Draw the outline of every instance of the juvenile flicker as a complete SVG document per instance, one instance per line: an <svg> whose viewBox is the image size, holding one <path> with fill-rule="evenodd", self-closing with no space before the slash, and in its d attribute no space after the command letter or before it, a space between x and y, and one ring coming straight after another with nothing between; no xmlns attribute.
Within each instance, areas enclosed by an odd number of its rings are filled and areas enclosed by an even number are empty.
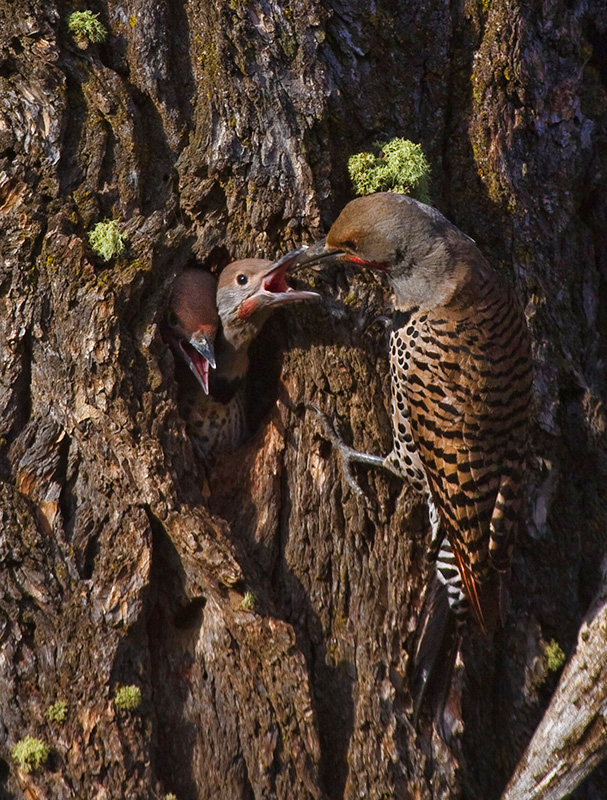
<svg viewBox="0 0 607 800"><path fill-rule="evenodd" d="M295 265L316 263L329 258L379 270L387 275L393 291L394 314L390 345L393 451L384 459L344 450L345 456L369 463L380 463L403 477L428 498L433 533L438 537L437 585L428 591L427 609L438 610L440 593L449 600L442 605L461 619L469 608L483 632L492 628L497 618L498 575L508 570L521 501L521 484L532 395L532 367L529 338L524 315L511 289L489 265L473 241L432 208L403 195L382 193L354 200L345 207L329 231L326 241L317 243L296 258ZM426 617L420 624L413 680L419 703L439 653L446 622Z"/></svg>
<svg viewBox="0 0 607 800"><path fill-rule="evenodd" d="M219 322L215 299L217 283L214 277L208 272L196 269L188 269L176 277L171 288L171 293L166 321L167 325L167 339L175 355L187 365L206 395L209 391L209 369L215 367L214 342Z"/></svg>
<svg viewBox="0 0 607 800"><path fill-rule="evenodd" d="M216 367L210 375L208 397L194 387L183 395L182 413L187 421L187 429L201 458L207 459L212 455L234 451L242 445L249 431L246 409L246 394L245 387L249 363L248 349L273 310L284 305L318 297L317 292L297 291L287 285L284 267L262 259L246 259L231 263L222 271L217 285L216 306L221 324L215 339ZM196 296L184 297L185 305L194 318L205 313Z"/></svg>

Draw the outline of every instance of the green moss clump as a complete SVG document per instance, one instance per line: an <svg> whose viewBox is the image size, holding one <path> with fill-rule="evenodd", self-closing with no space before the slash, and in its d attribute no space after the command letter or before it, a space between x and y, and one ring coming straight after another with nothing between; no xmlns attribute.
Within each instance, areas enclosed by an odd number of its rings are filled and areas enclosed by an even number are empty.
<svg viewBox="0 0 607 800"><path fill-rule="evenodd" d="M89 242L93 250L106 261L121 253L124 249L124 240L122 235L119 231L116 222L112 220L106 220L96 224L88 236Z"/></svg>
<svg viewBox="0 0 607 800"><path fill-rule="evenodd" d="M254 610L256 605L256 599L254 593L250 591L246 591L241 602L241 608L245 610Z"/></svg>
<svg viewBox="0 0 607 800"><path fill-rule="evenodd" d="M76 11L71 14L68 19L68 27L71 33L78 38L85 38L94 43L101 43L107 38L107 32L105 28L98 18L98 15L89 10L85 11Z"/></svg>
<svg viewBox="0 0 607 800"><path fill-rule="evenodd" d="M28 773L40 767L47 761L49 754L49 747L41 740L28 735L23 739L17 742L12 751L12 758L24 772Z"/></svg>
<svg viewBox="0 0 607 800"><path fill-rule="evenodd" d="M142 699L141 690L138 686L130 685L126 686L117 687L114 697L114 704L117 710L129 712L135 711L140 705Z"/></svg>
<svg viewBox="0 0 607 800"><path fill-rule="evenodd" d="M378 158L371 153L365 152L354 155L348 160L348 169L357 195L367 195L383 191L390 191L410 195L425 203L430 203L429 183L430 166L419 144L400 138L395 138L382 146L377 144L382 149Z"/></svg>
<svg viewBox="0 0 607 800"><path fill-rule="evenodd" d="M48 708L45 714L46 718L51 722L55 722L60 724L64 722L67 716L68 707L66 702L62 700L58 700Z"/></svg>
<svg viewBox="0 0 607 800"><path fill-rule="evenodd" d="M557 642L553 639L546 647L545 652L547 667L550 672L556 672L561 669L566 659L565 653Z"/></svg>
<svg viewBox="0 0 607 800"><path fill-rule="evenodd" d="M163 800L177 800L177 798L175 794L171 793L164 795Z"/></svg>

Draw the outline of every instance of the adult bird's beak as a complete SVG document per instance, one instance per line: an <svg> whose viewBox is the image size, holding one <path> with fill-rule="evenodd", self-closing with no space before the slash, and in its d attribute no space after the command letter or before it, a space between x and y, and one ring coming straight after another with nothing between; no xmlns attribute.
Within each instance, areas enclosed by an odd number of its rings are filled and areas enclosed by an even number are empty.
<svg viewBox="0 0 607 800"><path fill-rule="evenodd" d="M189 340L185 339L180 339L180 347L186 361L192 371L200 383L206 394L209 394L209 368L216 368L213 343L211 339L205 334L201 332L195 332Z"/></svg>
<svg viewBox="0 0 607 800"><path fill-rule="evenodd" d="M303 246L283 256L277 264L284 262L288 270L291 271L310 265L315 265L331 259L338 259L346 255L344 252L335 248L327 248L326 239L322 239L310 246Z"/></svg>
<svg viewBox="0 0 607 800"><path fill-rule="evenodd" d="M390 264L385 262L368 261L352 253L335 248L328 247L325 238L308 247L303 246L283 256L278 263L284 263L289 271L294 271L305 266L318 265L325 261L333 260L378 270L385 273L389 270Z"/></svg>

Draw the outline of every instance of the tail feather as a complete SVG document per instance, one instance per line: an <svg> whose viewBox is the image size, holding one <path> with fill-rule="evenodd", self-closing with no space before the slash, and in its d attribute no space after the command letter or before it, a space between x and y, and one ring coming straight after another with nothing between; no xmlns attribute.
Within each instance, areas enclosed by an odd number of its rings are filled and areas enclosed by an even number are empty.
<svg viewBox="0 0 607 800"><path fill-rule="evenodd" d="M413 719L416 726L421 709L426 698L437 719L441 719L448 694L460 640L459 631L460 626L450 607L447 586L435 576L432 582L425 600L416 635L417 640L412 665L410 684L413 701Z"/></svg>

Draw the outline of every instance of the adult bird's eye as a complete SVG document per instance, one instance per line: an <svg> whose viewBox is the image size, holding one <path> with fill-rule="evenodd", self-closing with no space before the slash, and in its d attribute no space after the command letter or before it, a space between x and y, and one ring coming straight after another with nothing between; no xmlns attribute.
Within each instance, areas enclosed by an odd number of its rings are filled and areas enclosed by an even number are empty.
<svg viewBox="0 0 607 800"><path fill-rule="evenodd" d="M242 274L237 275L237 283L242 286L246 285L248 282L248 277L244 274L240 273Z"/></svg>
<svg viewBox="0 0 607 800"><path fill-rule="evenodd" d="M347 248L352 250L356 250L357 245L355 244L357 243L352 240L347 240L342 244Z"/></svg>
<svg viewBox="0 0 607 800"><path fill-rule="evenodd" d="M177 327L179 323L179 319L174 311L169 311L167 319L169 326L173 327Z"/></svg>

